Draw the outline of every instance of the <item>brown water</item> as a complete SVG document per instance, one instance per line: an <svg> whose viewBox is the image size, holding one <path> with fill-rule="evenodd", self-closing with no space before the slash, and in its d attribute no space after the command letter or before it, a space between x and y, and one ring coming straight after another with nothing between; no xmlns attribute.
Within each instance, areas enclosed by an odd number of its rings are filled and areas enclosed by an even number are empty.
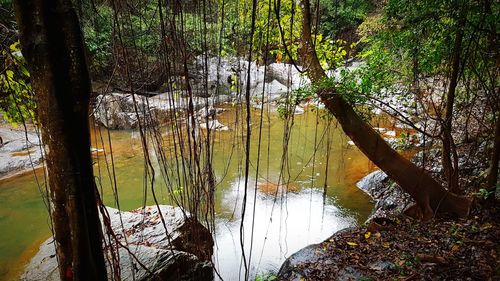
<svg viewBox="0 0 500 281"><path fill-rule="evenodd" d="M249 198L244 222L245 252L248 261L253 222L253 243L250 268L253 275L266 271L276 271L286 257L303 247L324 240L337 230L361 223L365 220L373 207L368 196L355 187L355 182L375 168L356 148L347 144L348 138L337 128L332 128L328 178L325 178L326 148L326 137L320 140L327 123L324 119L319 119L316 127L316 113L308 111L303 115L297 115L289 144L286 178L291 178L288 188L290 192L274 197L274 190L285 191L286 187L278 185L283 147L283 120L272 114L269 121L265 118L262 141L262 149L259 178L255 178L258 132L258 110L253 115L251 151L251 168L248 188ZM16 280L24 265L36 251L39 243L50 235L47 212L32 172L0 181L0 280ZM234 131L236 127L234 110L227 110L218 119L224 124L229 125L231 131L215 133L213 167L218 182L215 201L216 221L216 253L213 259L224 280L237 280L242 271L239 229L241 218L241 201L244 188L241 161L244 157L242 146L235 145ZM136 209L143 204L145 192L147 196L146 204L153 204L150 190L144 187L144 163L139 135L136 131L111 131L120 206L124 210ZM111 187L101 152L96 165L96 175L101 174L102 190L105 204L115 206ZM160 203L170 204L169 195L162 180L156 180L156 190ZM97 132L92 137L95 147L101 147ZM313 162L315 135L319 144ZM38 178L43 179L42 173L37 171ZM255 186L259 187L254 201ZM328 188L324 194L325 180ZM255 203L255 217L252 211Z"/></svg>

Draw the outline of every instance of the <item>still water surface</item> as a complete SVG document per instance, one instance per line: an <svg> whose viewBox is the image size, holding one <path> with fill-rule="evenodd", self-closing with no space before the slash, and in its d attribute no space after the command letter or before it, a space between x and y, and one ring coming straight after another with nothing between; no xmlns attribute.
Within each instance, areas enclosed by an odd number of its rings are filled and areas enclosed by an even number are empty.
<svg viewBox="0 0 500 281"><path fill-rule="evenodd" d="M259 112L255 110L252 116L251 168L248 189L249 194L244 223L244 243L247 260L251 258L251 276L267 271L277 271L286 257L305 246L322 241L338 230L361 223L366 219L372 208L369 197L355 186L356 181L373 169L373 165L355 148L347 144L348 139L335 124L331 123L328 174L326 178L327 137L324 133L328 122L312 110L300 115L296 115L289 143L284 179L290 179L287 193L278 187L279 195L275 196L276 187L282 170L284 123L275 113L265 117L263 125L261 159L259 166L259 175L256 179ZM219 272L225 280L236 280L243 274L239 233L244 180L242 173L244 154L241 137L235 137L239 115L236 111L228 109L217 118L230 127L230 131L214 133L214 151L213 166L217 182L215 205L215 235L216 245L214 261ZM51 236L47 212L32 172L0 181L0 280L16 280L24 265L37 250L40 242ZM135 131L111 131L111 136L119 196L120 208L130 210L143 206L145 191L147 195L146 205L153 204L149 188L144 189L144 160L139 134ZM96 158L96 176L100 171L104 203L115 207L114 200L103 157ZM163 204L171 203L164 184L159 179L156 183L157 196ZM99 132L94 131L92 139L94 147L102 148ZM37 177L43 181L43 172L37 171ZM250 258L250 241L253 236L253 244ZM106 142L106 131L100 130Z"/></svg>

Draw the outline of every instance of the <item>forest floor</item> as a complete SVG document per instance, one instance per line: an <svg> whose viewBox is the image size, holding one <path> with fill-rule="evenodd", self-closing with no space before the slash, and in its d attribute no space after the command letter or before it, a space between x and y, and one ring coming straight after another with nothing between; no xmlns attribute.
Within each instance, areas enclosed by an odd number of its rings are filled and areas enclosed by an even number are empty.
<svg viewBox="0 0 500 281"><path fill-rule="evenodd" d="M383 219L377 219L365 226L348 229L337 233L323 242L312 247L314 257L294 264L293 271L280 275L281 280L424 280L500 280L500 247L498 243L500 236L500 205L494 202L476 204L469 217L465 219L437 218L429 222L423 222L401 215Z"/></svg>

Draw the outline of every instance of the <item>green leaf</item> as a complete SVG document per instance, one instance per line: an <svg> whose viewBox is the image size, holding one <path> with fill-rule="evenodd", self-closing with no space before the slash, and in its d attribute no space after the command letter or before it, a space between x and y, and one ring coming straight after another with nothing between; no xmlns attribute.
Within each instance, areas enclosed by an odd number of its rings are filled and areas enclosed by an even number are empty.
<svg viewBox="0 0 500 281"><path fill-rule="evenodd" d="M14 73L12 70L8 70L7 69L6 74L9 79L13 79Z"/></svg>

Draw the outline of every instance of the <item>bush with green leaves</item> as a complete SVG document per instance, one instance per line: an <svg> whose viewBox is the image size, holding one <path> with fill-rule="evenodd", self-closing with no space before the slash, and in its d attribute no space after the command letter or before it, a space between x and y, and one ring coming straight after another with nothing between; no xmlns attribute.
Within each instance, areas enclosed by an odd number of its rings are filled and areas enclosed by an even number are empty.
<svg viewBox="0 0 500 281"><path fill-rule="evenodd" d="M112 50L113 12L111 8L105 5L102 5L97 7L92 21L83 21L83 30L86 47L89 52L91 65L94 71L99 72L107 68L111 62Z"/></svg>
<svg viewBox="0 0 500 281"><path fill-rule="evenodd" d="M364 21L368 13L374 9L373 1L369 0L339 0L335 1L327 0L320 0L320 31L327 37L338 39L346 32L355 33L356 28Z"/></svg>
<svg viewBox="0 0 500 281"><path fill-rule="evenodd" d="M15 125L20 122L24 122L29 120L36 121L34 115L36 107L30 81L30 74L27 69L25 60L20 50L20 46L19 41L10 45L8 49L1 50L0 55L3 59L4 63L4 71L0 73L0 110L3 111L3 118L7 121Z"/></svg>

